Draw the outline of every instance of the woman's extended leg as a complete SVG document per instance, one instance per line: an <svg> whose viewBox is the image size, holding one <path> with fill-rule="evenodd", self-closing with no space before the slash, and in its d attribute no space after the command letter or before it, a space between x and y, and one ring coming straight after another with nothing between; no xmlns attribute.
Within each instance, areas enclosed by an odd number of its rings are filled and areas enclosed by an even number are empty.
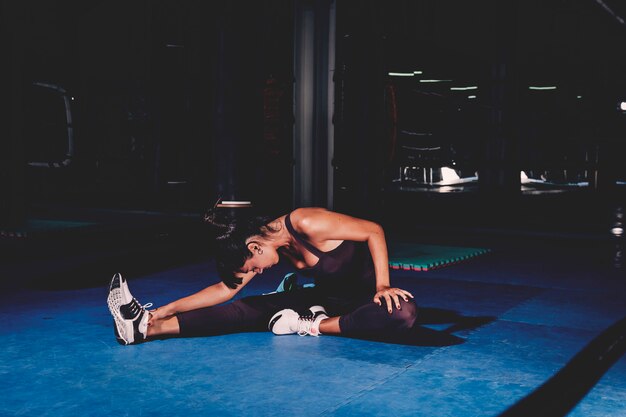
<svg viewBox="0 0 626 417"><path fill-rule="evenodd" d="M307 309L318 301L317 293L312 289L304 289L296 291L247 297L225 304L185 312L163 319L155 320L148 330L148 337L170 336L177 335L184 337L217 335L250 331L266 331L269 321L273 314L280 310L287 308L299 311Z"/></svg>
<svg viewBox="0 0 626 417"><path fill-rule="evenodd" d="M166 318L154 320L151 325L148 326L147 333L148 338L160 336L171 336L180 334L180 328L179 321L177 316L172 316Z"/></svg>

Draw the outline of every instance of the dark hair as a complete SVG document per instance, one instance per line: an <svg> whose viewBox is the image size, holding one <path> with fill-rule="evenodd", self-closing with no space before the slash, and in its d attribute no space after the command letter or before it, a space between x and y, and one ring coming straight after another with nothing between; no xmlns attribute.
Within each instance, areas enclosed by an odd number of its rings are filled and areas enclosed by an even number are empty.
<svg viewBox="0 0 626 417"><path fill-rule="evenodd" d="M247 247L246 240L252 236L257 236L266 237L277 231L267 224L273 219L266 216L256 216L249 214L233 218L220 218L205 216L205 222L209 223L216 228L216 238L215 253L217 270L220 277L227 286L234 289L242 283L242 279L233 276L253 254Z"/></svg>

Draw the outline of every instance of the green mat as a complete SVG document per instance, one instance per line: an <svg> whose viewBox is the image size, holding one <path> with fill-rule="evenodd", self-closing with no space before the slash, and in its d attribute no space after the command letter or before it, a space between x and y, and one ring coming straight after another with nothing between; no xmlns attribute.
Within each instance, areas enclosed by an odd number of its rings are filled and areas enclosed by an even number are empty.
<svg viewBox="0 0 626 417"><path fill-rule="evenodd" d="M423 271L439 268L458 263L486 253L490 252L490 249L465 247L459 247L432 245L400 243L393 243L389 245L389 264L392 269Z"/></svg>

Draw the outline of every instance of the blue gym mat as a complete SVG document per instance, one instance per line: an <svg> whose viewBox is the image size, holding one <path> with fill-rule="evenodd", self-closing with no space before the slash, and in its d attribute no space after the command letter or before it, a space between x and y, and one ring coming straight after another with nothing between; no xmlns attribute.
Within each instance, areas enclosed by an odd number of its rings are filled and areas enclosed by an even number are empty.
<svg viewBox="0 0 626 417"><path fill-rule="evenodd" d="M496 254L454 267L416 274L412 271L392 271L392 283L413 293L420 308L417 325L428 335L441 334L451 338L441 346L412 345L324 336L320 337L275 336L267 332L187 339L172 339L125 347L116 344L106 302L107 281L94 288L56 291L20 289L0 295L0 379L0 416L141 416L357 416L495 416L538 387L607 326L625 315L623 272L600 266L579 268L560 262L576 254L570 251L567 255ZM213 263L202 262L147 275L127 276L130 287L139 302L159 305L201 289L216 281ZM626 359L619 360L569 415L577 417L626 415ZM289 268L281 264L247 286L239 297L274 290ZM470 319L467 326L455 327L446 319L459 314ZM472 324L471 318L489 318Z"/></svg>

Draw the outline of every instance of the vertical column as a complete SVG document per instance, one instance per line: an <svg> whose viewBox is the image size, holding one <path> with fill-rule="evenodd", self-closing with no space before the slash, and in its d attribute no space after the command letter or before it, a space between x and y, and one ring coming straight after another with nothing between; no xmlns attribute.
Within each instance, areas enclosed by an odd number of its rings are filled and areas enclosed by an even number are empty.
<svg viewBox="0 0 626 417"><path fill-rule="evenodd" d="M294 60L295 85L294 92L294 112L295 116L294 145L295 164L294 169L294 206L321 206L332 207L333 194L332 190L333 178L332 164L333 142L332 113L334 93L333 77L335 45L334 33L335 16L335 0L314 1L310 0L298 0L295 7Z"/></svg>
<svg viewBox="0 0 626 417"><path fill-rule="evenodd" d="M520 177L517 157L517 95L517 47L517 6L508 3L496 2L494 7L496 7L494 58L492 66L491 111L491 131L485 147L483 165L479 171L479 180L480 188L490 194L505 192L517 192L520 188Z"/></svg>
<svg viewBox="0 0 626 417"><path fill-rule="evenodd" d="M295 118L294 133L294 207L313 205L313 178L314 120L313 116L315 99L314 95L315 89L314 73L315 57L315 10L314 5L311 1L301 0L296 2L294 21L294 74L295 78L294 93L294 114Z"/></svg>
<svg viewBox="0 0 626 417"><path fill-rule="evenodd" d="M333 121L334 111L335 94L334 73L336 65L335 54L336 56L336 3L332 0L329 7L328 22L328 37L325 50L327 62L325 67L326 77L326 113L327 117L324 121L327 132L327 145L326 168L327 173L326 196L327 208L334 209L334 168L333 164L334 152L334 125Z"/></svg>
<svg viewBox="0 0 626 417"><path fill-rule="evenodd" d="M1 35L0 40L0 52L6 65L1 66L2 91L9 93L7 98L3 99L0 114L0 177L0 227L12 228L20 225L25 219L26 193L25 172L26 162L24 156L23 131L23 70L24 52L22 28L24 24L25 17L23 11L23 5L19 2L5 0L1 3L2 11L0 18Z"/></svg>
<svg viewBox="0 0 626 417"><path fill-rule="evenodd" d="M315 89L313 134L314 142L313 164L315 173L313 177L313 194L315 206L329 206L328 193L329 184L332 184L332 170L329 177L329 169L332 156L329 152L332 148L331 143L332 139L330 126L332 125L332 101L329 106L329 98L333 96L332 77L330 63L330 52L334 53L334 33L331 33L331 11L334 11L334 2L331 0L315 1L315 29L314 56L315 60L314 69L314 85Z"/></svg>
<svg viewBox="0 0 626 417"><path fill-rule="evenodd" d="M264 161L258 157L263 138L262 120L263 114L262 89L263 82L259 75L259 47L257 43L259 26L259 12L252 5L227 2L216 6L214 11L217 15L216 30L216 58L214 79L213 136L213 165L215 182L214 194L225 199L234 199L255 200L263 197L263 187L272 187L272 184L263 184L259 187L254 187L255 168L262 167ZM239 12L242 7L246 7L246 13Z"/></svg>

